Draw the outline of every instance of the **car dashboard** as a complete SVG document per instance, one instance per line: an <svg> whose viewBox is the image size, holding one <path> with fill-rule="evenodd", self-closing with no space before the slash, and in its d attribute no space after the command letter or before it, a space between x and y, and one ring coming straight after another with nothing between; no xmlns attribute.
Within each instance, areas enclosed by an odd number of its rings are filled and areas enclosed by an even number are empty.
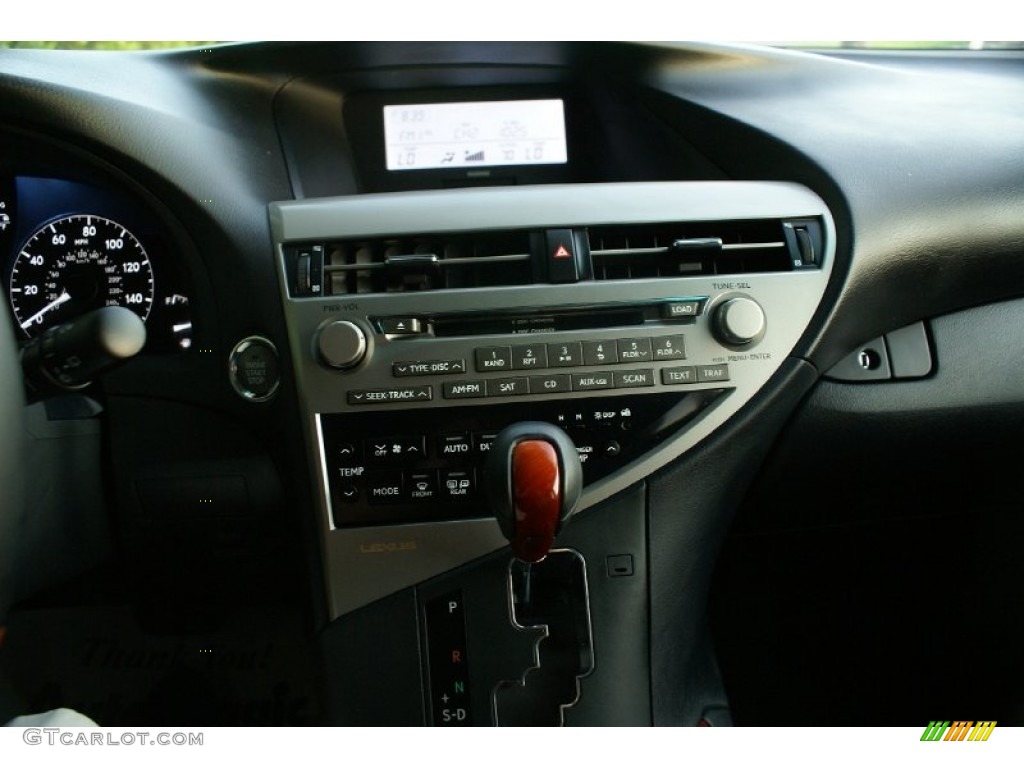
<svg viewBox="0 0 1024 768"><path fill-rule="evenodd" d="M979 686L964 675L939 690L921 686L928 663L909 663L937 620L913 609L934 584L952 580L990 595L949 636L992 654L1009 681L1024 679L1004 618L1020 610L1019 569L1008 545L1019 532L1009 474L1022 406L1020 318L1024 293L1024 60L1017 54L806 53L740 45L587 43L260 43L152 55L0 51L0 268L12 331L21 347L103 306L130 309L147 329L144 349L90 383L26 406L24 434L3 446L25 487L19 544L0 551L12 563L6 658L68 657L34 680L14 670L14 690L31 707L72 705L114 725L168 717L195 724L559 725L863 724L879 691L888 724L915 724L942 706L994 706L1005 723L1022 714L1012 684ZM509 551L495 467L507 428L540 423L565 431L582 475L580 500L547 559L525 572ZM111 620L109 647L150 659L177 643L183 656L145 666L99 664L108 647L78 631L93 610ZM205 646L266 659L254 669L194 661ZM986 521L964 552L955 531ZM167 691L181 672L193 686Z"/></svg>

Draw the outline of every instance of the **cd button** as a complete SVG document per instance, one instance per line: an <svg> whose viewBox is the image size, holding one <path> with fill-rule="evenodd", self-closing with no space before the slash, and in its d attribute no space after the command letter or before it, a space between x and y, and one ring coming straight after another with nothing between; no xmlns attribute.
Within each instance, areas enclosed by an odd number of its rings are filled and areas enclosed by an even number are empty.
<svg viewBox="0 0 1024 768"><path fill-rule="evenodd" d="M532 394L538 394L568 392L572 390L571 383L570 374L551 374L549 375L543 375L531 376L529 379L530 390Z"/></svg>

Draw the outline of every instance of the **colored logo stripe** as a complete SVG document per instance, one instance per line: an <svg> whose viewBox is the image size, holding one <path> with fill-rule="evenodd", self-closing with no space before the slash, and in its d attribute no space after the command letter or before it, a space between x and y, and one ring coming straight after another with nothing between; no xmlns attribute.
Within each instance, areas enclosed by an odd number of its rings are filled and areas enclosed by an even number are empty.
<svg viewBox="0 0 1024 768"><path fill-rule="evenodd" d="M968 737L968 740L973 741L987 741L993 730L996 725L996 721L979 721Z"/></svg>
<svg viewBox="0 0 1024 768"><path fill-rule="evenodd" d="M987 741L997 723L996 721L953 721L930 721L920 739L922 741Z"/></svg>

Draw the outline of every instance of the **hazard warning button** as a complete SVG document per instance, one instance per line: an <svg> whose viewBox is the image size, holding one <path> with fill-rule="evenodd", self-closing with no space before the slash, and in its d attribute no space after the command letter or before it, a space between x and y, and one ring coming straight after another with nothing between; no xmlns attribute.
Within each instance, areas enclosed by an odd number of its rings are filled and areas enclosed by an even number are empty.
<svg viewBox="0 0 1024 768"><path fill-rule="evenodd" d="M549 281L553 283L566 283L577 282L580 276L578 265L578 249L571 229L557 229L545 231L546 258Z"/></svg>

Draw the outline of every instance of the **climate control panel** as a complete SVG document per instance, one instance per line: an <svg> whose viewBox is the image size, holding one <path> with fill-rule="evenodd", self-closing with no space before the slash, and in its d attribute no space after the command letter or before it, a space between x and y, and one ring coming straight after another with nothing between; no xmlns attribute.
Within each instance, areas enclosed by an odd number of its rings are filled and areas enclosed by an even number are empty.
<svg viewBox="0 0 1024 768"><path fill-rule="evenodd" d="M591 483L619 469L671 432L681 428L724 392L714 389L687 394L665 393L651 397L627 395L505 406L472 405L441 411L426 410L407 420L382 418L370 413L320 416L320 424L329 481L332 517L335 528L493 517L480 491L481 469L497 433L510 424L523 421L546 421L565 429L575 444L585 483Z"/></svg>

